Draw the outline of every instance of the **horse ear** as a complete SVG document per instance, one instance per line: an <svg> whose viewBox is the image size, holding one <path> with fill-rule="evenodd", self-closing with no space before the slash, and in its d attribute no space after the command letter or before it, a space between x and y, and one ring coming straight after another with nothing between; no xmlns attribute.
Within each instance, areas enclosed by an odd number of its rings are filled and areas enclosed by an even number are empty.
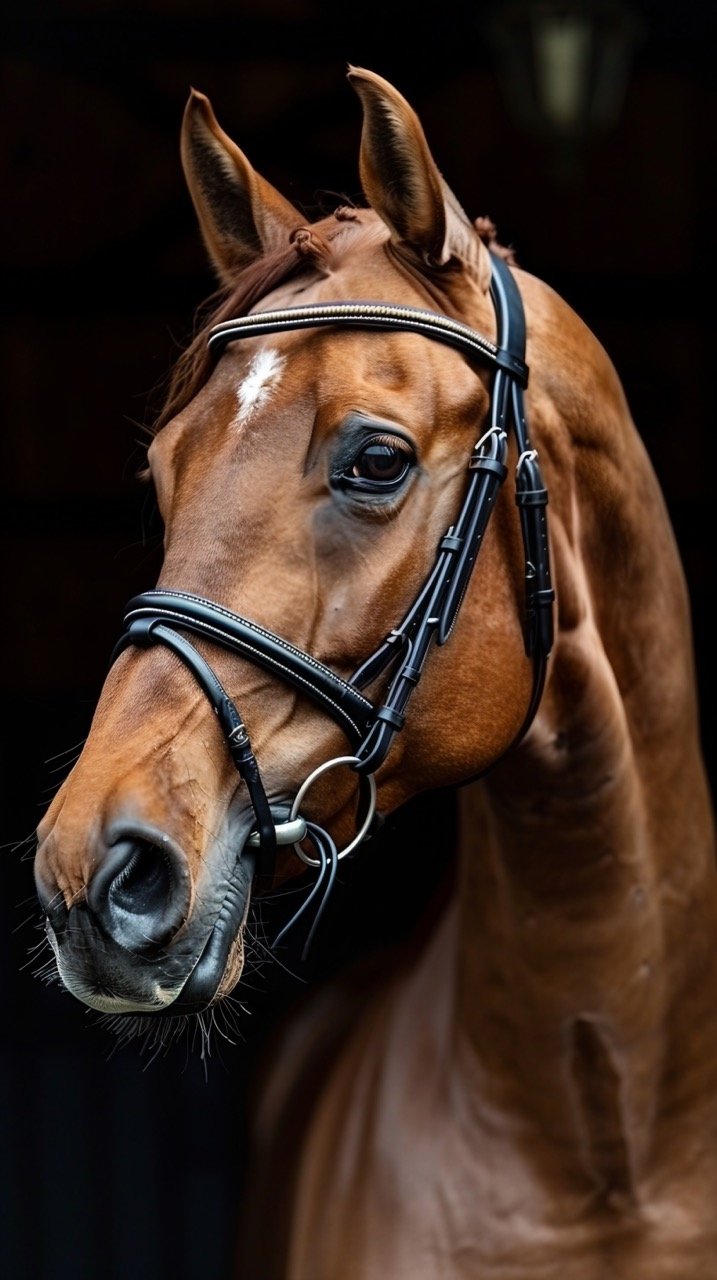
<svg viewBox="0 0 717 1280"><path fill-rule="evenodd" d="M473 225L439 171L429 149L422 126L414 110L393 86L374 72L351 66L348 73L349 80L361 99L364 116L360 156L360 173L364 192L371 206L389 226L394 244L405 245L430 265L443 265L455 254L476 273L483 288L487 288L490 278L490 262L486 251Z"/></svg>
<svg viewBox="0 0 717 1280"><path fill-rule="evenodd" d="M285 246L290 233L303 222L301 214L268 182L255 171L243 153L220 127L207 97L192 88L184 114L181 135L181 155L185 176L207 250L222 281L230 284L239 270L264 253Z"/></svg>

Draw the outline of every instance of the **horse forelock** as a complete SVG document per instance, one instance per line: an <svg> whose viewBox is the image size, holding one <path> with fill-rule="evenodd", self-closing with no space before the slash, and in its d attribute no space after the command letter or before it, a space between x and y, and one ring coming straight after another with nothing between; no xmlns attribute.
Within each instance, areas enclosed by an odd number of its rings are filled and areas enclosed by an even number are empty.
<svg viewBox="0 0 717 1280"><path fill-rule="evenodd" d="M338 267L347 253L376 238L377 230L387 237L388 231L370 211L344 205L337 208L331 215L296 228L287 240L286 246L258 258L240 272L232 285L213 294L198 311L194 337L174 366L163 406L151 431L155 434L190 402L207 380L212 367L207 340L213 326L246 313L272 291L295 279L314 275L318 278Z"/></svg>
<svg viewBox="0 0 717 1280"><path fill-rule="evenodd" d="M284 247L258 258L242 270L232 285L213 294L198 311L194 337L176 363L171 375L165 400L150 434L155 434L193 399L209 377L212 366L207 340L212 327L224 321L247 313L269 293L295 279L314 276L319 278L338 268L348 256L358 253L379 241L385 241L390 252L392 248L388 228L372 210L343 204L328 216L299 227L290 234ZM427 293L435 306L452 314L455 309L450 296L451 273L444 268L437 270L397 250L391 254L401 273L410 275L416 285ZM494 253L513 261L512 250L499 244L494 224L487 218L478 218L475 223L477 233Z"/></svg>

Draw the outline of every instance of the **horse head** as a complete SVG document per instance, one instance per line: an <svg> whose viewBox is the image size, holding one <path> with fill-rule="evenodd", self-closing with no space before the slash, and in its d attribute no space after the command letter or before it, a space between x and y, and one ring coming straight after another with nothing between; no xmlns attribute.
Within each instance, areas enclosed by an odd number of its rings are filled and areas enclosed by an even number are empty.
<svg viewBox="0 0 717 1280"><path fill-rule="evenodd" d="M254 846L288 827L301 791L301 814L337 848L352 843L365 790L358 782L374 773L378 811L387 814L427 788L457 784L486 770L514 741L535 698L534 667L523 636L525 557L512 493L492 482L523 459L491 415L500 342L491 287L496 270L484 226L472 224L439 172L415 112L393 86L372 72L352 68L348 75L364 109L359 165L366 207L343 206L311 223L260 175L218 124L207 97L192 91L182 126L182 161L203 238L223 289L216 311L179 362L167 407L149 448L149 469L165 527L164 557L158 588L130 609L124 643L106 678L83 753L40 824L36 879L62 983L88 1006L107 1012L179 1013L212 1004L234 988L243 966L243 930L256 868ZM385 698L395 652L411 650L399 625L419 598L433 646L426 644L421 679L404 660L405 687L415 687L405 715ZM494 508L475 571L454 572L462 532L455 524L472 477L479 473ZM275 885L304 871L297 831L262 879ZM374 752L372 769L320 766L346 756L356 766L370 727ZM426 591L439 580L454 602L433 617ZM302 315L302 327L257 325L257 316ZM522 294L535 303L537 282L518 272ZM414 327L385 322L398 311L418 318ZM429 311L440 328L420 330ZM471 359L471 334L485 344ZM353 323L346 304L364 306ZM221 628L236 631L234 651Z"/></svg>

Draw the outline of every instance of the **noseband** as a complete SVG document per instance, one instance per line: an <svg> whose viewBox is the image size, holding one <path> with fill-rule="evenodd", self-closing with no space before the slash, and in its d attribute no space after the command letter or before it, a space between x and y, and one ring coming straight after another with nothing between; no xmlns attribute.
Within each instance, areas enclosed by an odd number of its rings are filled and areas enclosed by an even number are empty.
<svg viewBox="0 0 717 1280"><path fill-rule="evenodd" d="M525 560L525 650L533 660L533 687L528 709L515 743L521 739L533 719L541 697L554 633L546 506L548 498L525 419L523 389L527 384L525 317L518 287L504 262L492 254L491 294L498 324L496 344L458 321L428 310L384 303L348 302L265 311L223 322L210 332L210 353L218 357L230 343L246 338L319 326L417 332L490 366L494 370L489 426L469 455L467 488L456 520L438 543L434 565L402 620L348 680L276 634L210 600L184 592L159 589L136 596L128 603L122 634L112 655L112 662L127 646L165 645L189 668L217 714L231 757L247 787L256 818L256 830L248 840L248 849L259 848L258 872L271 877L277 844L292 844L304 861L320 868L316 884L302 907L274 941L278 942L323 887L325 891L311 931L312 935L335 876L337 860L350 852L368 834L375 808L375 772L384 760L395 734L403 727L410 697L419 681L432 643L443 646L454 628L499 489L507 473L508 433L512 428L518 448L514 497L519 508ZM282 679L312 700L341 726L352 753L320 765L302 785L286 821L275 821L241 714L207 661L186 636L188 632L251 661ZM337 764L349 764L360 777L361 803L356 836L340 853L326 832L301 817L300 806L313 780ZM388 673L388 686L378 706L361 691L383 673ZM300 842L308 839L318 857L307 856Z"/></svg>

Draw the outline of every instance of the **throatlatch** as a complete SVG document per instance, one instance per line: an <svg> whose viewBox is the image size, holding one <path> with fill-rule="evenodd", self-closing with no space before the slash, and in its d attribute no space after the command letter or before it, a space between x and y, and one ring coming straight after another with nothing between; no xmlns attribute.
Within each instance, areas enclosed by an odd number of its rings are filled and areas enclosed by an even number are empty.
<svg viewBox="0 0 717 1280"><path fill-rule="evenodd" d="M383 762L396 733L403 727L411 694L417 686L433 643L445 645L454 628L499 490L507 474L508 436L512 429L518 449L515 480L525 559L525 647L534 669L532 696L516 744L528 729L540 702L553 635L553 606L546 509L548 497L526 422L522 390L527 384L525 316L519 291L507 264L492 254L491 294L497 319L497 343L459 322L429 310L374 302L346 302L259 312L222 323L211 330L209 348L217 357L230 343L247 337L323 326L412 331L445 344L494 368L489 424L468 459L468 485L458 516L438 544L434 565L405 616L348 681L283 638L213 602L190 593L160 589L138 595L128 603L123 631L111 659L129 646L166 645L188 667L215 710L236 768L246 784L257 823L243 856L250 858L258 845L258 874L271 878L277 844L291 844L304 861L319 868L317 880L303 904L274 940L277 945L317 898L320 902L304 949L305 954L335 879L337 863L368 835L375 807L375 772ZM303 785L287 820L280 821L272 814L245 725L238 710L209 664L187 637L187 632L216 644L282 678L332 717L344 732L353 753L318 766ZM298 813L302 799L317 775L340 763L351 766L360 777L359 832L340 853L327 832ZM385 672L390 678L382 701L377 707L360 691ZM317 856L312 859L301 846L307 839Z"/></svg>

